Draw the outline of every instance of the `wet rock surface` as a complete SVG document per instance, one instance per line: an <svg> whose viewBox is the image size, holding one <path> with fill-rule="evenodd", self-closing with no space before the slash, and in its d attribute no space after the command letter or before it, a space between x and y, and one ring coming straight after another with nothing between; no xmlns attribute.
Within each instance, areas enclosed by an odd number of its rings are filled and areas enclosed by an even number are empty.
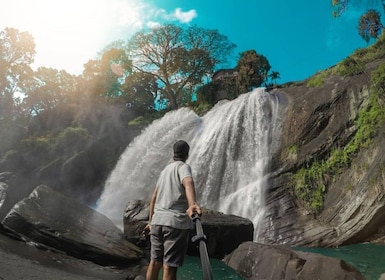
<svg viewBox="0 0 385 280"><path fill-rule="evenodd" d="M125 267L103 266L98 265L90 261L83 260L72 257L62 252L49 249L39 249L31 243L28 244L23 241L13 239L6 235L0 229L0 279L5 280L27 280L31 279L58 280L120 280L139 279L145 275L145 271L143 267Z"/></svg>
<svg viewBox="0 0 385 280"><path fill-rule="evenodd" d="M332 75L325 78L323 85L318 87L308 87L305 81L292 86L284 87L271 91L275 94L284 95L288 102L285 106L286 114L283 124L280 150L274 157L266 196L265 215L259 226L261 230L259 242L269 244L281 244L297 246L322 247L333 247L375 240L380 240L384 237L385 203L385 185L383 167L385 163L385 154L382 149L385 147L384 126L378 128L378 134L367 147L361 149L352 159L351 163L340 168L337 173L323 174L324 191L323 208L317 213L310 211L293 193L292 177L299 172L301 168L311 169L313 162L319 163L326 161L334 151L347 145L357 131L357 119L360 111L366 109L372 91L370 77L372 71L377 69L379 64L384 63L384 58L366 65L365 73L349 77ZM314 183L309 188L318 186Z"/></svg>
<svg viewBox="0 0 385 280"><path fill-rule="evenodd" d="M321 279L358 280L364 280L363 275L352 266L341 260L336 259L316 254L294 251L287 247L261 244L250 242L245 242L224 259L224 262L235 270L246 279L251 280L263 279L268 280L283 279L287 280L294 279L298 280Z"/></svg>
<svg viewBox="0 0 385 280"><path fill-rule="evenodd" d="M218 258L222 258L231 252L244 242L253 240L254 232L254 227L251 221L248 219L233 215L224 214L213 210L204 209L202 213L201 220L203 230L206 236L206 240L209 256ZM148 238L144 239L142 232L148 222L149 208L149 202L138 200L128 202L124 212L124 230L126 238L135 244L148 248L150 246ZM197 244L191 242L187 254L194 255L199 255L199 251L197 248ZM190 236L192 237L196 234L195 230L191 230Z"/></svg>
<svg viewBox="0 0 385 280"><path fill-rule="evenodd" d="M60 194L45 186L41 185L36 188L29 197L22 200L15 205L2 221L2 225L7 229L25 240L41 244L64 252L75 257L92 261L99 264L106 265L117 265L121 264L134 263L142 259L143 253L141 249L124 239L123 234L108 218L92 209Z"/></svg>

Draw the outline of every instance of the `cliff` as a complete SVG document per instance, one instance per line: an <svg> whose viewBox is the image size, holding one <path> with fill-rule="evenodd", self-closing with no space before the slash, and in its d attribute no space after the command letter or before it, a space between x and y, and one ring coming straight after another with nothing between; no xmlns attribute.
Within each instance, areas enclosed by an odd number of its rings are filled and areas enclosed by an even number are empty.
<svg viewBox="0 0 385 280"><path fill-rule="evenodd" d="M273 157L269 187L267 192L266 211L261 227L260 241L264 243L309 246L337 246L384 238L383 230L385 223L385 180L384 125L382 121L371 124L361 122L364 114L374 114L372 98L375 94L384 90L380 87L373 87L373 79L385 60L381 58L364 64L359 74L345 76L336 74L330 69L322 75L322 86L310 87L310 80L294 85L274 89L270 94L275 94L285 100L282 109L286 112L283 121L280 148ZM366 138L360 137L365 124L373 129ZM383 113L383 104L380 99L378 109Z"/></svg>

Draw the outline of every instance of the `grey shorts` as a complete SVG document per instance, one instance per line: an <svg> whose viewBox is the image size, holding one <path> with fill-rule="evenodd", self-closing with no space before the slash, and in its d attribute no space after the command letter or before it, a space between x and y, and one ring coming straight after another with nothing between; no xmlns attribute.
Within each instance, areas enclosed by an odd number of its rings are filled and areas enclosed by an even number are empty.
<svg viewBox="0 0 385 280"><path fill-rule="evenodd" d="M184 259L188 246L189 230L176 229L168 226L151 225L150 239L151 243L151 259L158 262L161 262L166 265L172 267L178 267L183 265Z"/></svg>

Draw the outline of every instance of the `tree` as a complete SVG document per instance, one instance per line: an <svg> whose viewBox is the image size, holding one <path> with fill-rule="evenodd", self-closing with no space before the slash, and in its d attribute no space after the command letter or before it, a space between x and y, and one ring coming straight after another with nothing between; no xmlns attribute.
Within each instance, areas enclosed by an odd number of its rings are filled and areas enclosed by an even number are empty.
<svg viewBox="0 0 385 280"><path fill-rule="evenodd" d="M371 38L377 38L380 34L383 28L382 23L381 25L380 15L378 11L374 10L369 10L369 11L361 16L359 21L359 25L358 27L360 36L367 42L369 42Z"/></svg>
<svg viewBox="0 0 385 280"><path fill-rule="evenodd" d="M77 77L70 74L63 70L59 71L55 69L43 67L39 67L37 71L33 73L33 77L26 86L25 93L25 97L22 104L27 114L35 116L41 113L41 112L54 109L60 105L76 102L75 95L78 89L78 81Z"/></svg>
<svg viewBox="0 0 385 280"><path fill-rule="evenodd" d="M126 78L124 83L122 86L123 96L129 104L131 104L136 112L143 114L149 110L154 109L154 102L156 97L156 93L158 89L157 83L153 75L148 74L140 72L134 72Z"/></svg>
<svg viewBox="0 0 385 280"><path fill-rule="evenodd" d="M279 79L280 79L280 73L276 71L272 71L269 75L270 78L275 85L276 80Z"/></svg>
<svg viewBox="0 0 385 280"><path fill-rule="evenodd" d="M335 17L337 17L341 15L346 9L348 5L349 0L332 0L332 4L334 8L333 15Z"/></svg>
<svg viewBox="0 0 385 280"><path fill-rule="evenodd" d="M237 88L239 94L248 92L254 87L259 87L267 79L269 71L271 67L266 57L257 53L255 50L250 50L240 53L240 57L237 63L236 67L238 74L236 78Z"/></svg>
<svg viewBox="0 0 385 280"><path fill-rule="evenodd" d="M35 46L33 38L28 32L20 32L16 29L12 28L5 28L5 30L0 32L0 120L14 117L15 111L15 98L14 94L18 92L23 92L23 82L29 79L32 73L32 70L29 65L34 62Z"/></svg>
<svg viewBox="0 0 385 280"><path fill-rule="evenodd" d="M119 48L112 48L110 49L106 49L102 54L100 59L89 60L85 65L83 76L86 82L87 88L86 90L90 96L103 97L108 97L113 98L122 96L121 88L120 88L125 78L132 70L132 63L128 58L124 50Z"/></svg>
<svg viewBox="0 0 385 280"><path fill-rule="evenodd" d="M159 87L157 94L160 99L166 99L170 108L175 109L183 105L186 100L190 100L194 90L203 82L205 78L211 76L216 65L225 63L226 59L235 47L225 36L220 34L217 30L208 30L192 26L185 29L179 26L169 24L164 26L154 28L149 32L142 31L135 34L128 44L129 51L133 61L134 71L153 76L157 82Z"/></svg>

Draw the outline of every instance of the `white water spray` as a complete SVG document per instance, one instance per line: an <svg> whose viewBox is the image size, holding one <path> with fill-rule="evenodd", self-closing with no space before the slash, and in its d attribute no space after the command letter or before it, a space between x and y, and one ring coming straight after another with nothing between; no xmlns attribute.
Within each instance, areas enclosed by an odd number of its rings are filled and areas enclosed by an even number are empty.
<svg viewBox="0 0 385 280"><path fill-rule="evenodd" d="M271 149L276 129L278 103L275 97L266 92L261 87L250 93L244 94L232 101L221 101L201 119L192 110L185 108L166 114L162 119L155 121L127 147L117 165L107 180L104 191L98 203L98 211L104 214L120 227L122 223L122 217L127 201L136 199L149 200L160 172L172 159L172 146L175 141L181 139L186 140L190 145L190 156L187 162L191 165L196 186L198 203L203 207L248 218L254 223L257 237L259 220L263 215L263 203L269 165L271 157Z"/></svg>

